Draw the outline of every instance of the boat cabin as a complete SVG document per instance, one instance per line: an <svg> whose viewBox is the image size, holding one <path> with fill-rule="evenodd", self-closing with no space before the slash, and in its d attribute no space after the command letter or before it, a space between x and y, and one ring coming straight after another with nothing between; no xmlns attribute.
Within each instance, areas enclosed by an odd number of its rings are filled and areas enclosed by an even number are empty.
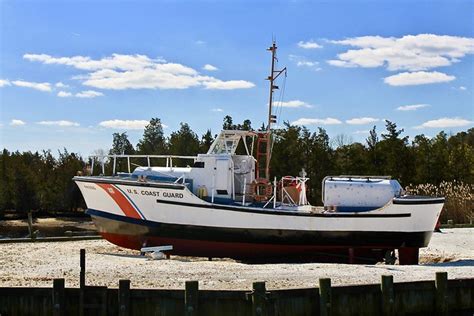
<svg viewBox="0 0 474 316"><path fill-rule="evenodd" d="M256 160L253 155L254 142L258 135L255 131L223 130L211 145L207 153L194 156L143 156L148 158L148 166L139 166L132 172L125 173L121 172L113 173L119 176L136 178L142 181L157 181L183 183L187 185L188 189L201 198L213 202L222 203L234 201L242 201L248 190L248 186L255 181ZM149 158L166 158L166 166L152 166ZM178 167L173 164L173 159L188 160L189 164L184 167ZM124 156L116 155L111 157L114 161L114 167L117 158L132 158L141 156Z"/></svg>

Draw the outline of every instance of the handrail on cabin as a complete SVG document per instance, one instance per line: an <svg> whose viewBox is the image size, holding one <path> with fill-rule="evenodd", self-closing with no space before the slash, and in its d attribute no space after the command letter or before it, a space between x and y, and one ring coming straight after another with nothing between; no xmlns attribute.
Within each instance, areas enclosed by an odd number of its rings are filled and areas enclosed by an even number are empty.
<svg viewBox="0 0 474 316"><path fill-rule="evenodd" d="M131 165L130 158L146 158L148 167L151 167L150 158L157 158L166 159L166 167L173 167L173 158L180 159L186 159L193 160L197 159L197 156L192 156L170 155L129 155L121 154L119 155L115 154L113 155L91 155L87 158L91 159L91 174L93 174L94 163L96 160L100 161L102 169L102 174L105 174L105 165L104 160L111 158L113 159L113 174L115 174L116 168L116 164L117 158L126 158L128 167L128 173L131 173Z"/></svg>

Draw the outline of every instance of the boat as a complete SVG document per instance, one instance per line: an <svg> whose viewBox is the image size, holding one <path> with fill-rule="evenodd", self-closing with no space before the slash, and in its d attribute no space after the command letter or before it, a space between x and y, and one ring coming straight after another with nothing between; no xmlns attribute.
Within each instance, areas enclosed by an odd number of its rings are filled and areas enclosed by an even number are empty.
<svg viewBox="0 0 474 316"><path fill-rule="evenodd" d="M277 46L274 42L268 50L272 53L271 71L269 76L270 92L267 127L262 131L223 130L205 153L193 156L153 155L112 155L92 156L90 175L81 175L73 178L81 191L87 205L86 213L90 215L102 237L116 245L132 249L169 245L173 248L166 254L205 257L225 257L251 262L321 261L357 263L394 262L397 252L400 264L418 264L419 249L428 245L444 204L444 198L406 195L398 182L390 177L345 175L325 177L323 181L323 206L311 206L306 196L308 179L304 170L299 175L270 178L270 162L273 137L271 125L276 123L276 117L273 113L273 92L278 88L274 81L287 69L275 70ZM141 159L147 163L132 170L132 159ZM119 172L117 163L126 159L127 172ZM105 162L112 168L111 175L105 175ZM94 166L98 161L102 167L94 176ZM151 163L160 160L161 166Z"/></svg>

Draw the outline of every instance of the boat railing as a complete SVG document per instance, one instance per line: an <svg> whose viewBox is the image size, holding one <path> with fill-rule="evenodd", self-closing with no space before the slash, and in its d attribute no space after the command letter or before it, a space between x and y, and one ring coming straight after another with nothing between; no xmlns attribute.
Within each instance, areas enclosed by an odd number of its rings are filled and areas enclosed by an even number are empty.
<svg viewBox="0 0 474 316"><path fill-rule="evenodd" d="M120 155L92 155L88 157L91 161L91 165L90 174L93 174L94 166L96 162L100 163L101 167L102 174L105 174L105 165L109 159L112 161L112 174L115 175L117 170L117 161L120 159L127 159L127 167L128 173L131 173L131 166L142 166L131 162L131 159L141 158L145 158L147 162L146 166L152 168L151 159L166 159L166 167L173 167L173 159L178 159L191 160L194 162L197 158L197 156L166 155L128 155L122 154Z"/></svg>
<svg viewBox="0 0 474 316"><path fill-rule="evenodd" d="M390 176L383 176L365 175L339 175L337 176L327 176L322 180L324 181L325 179L342 178L347 179L350 181L353 179L364 179L368 180L368 181L372 179L377 179L390 180L393 178Z"/></svg>
<svg viewBox="0 0 474 316"><path fill-rule="evenodd" d="M266 186L270 189L271 187L271 192L264 201L263 209L272 204L274 209L279 205L292 206L300 206L308 204L306 193L306 182L310 179L303 176L297 177L289 176L285 176L278 180L276 176L272 183L266 181ZM246 205L246 198L248 197L252 200L254 200L256 194L255 189L255 182L247 183L244 178L242 201L242 205ZM250 190L246 189L250 186Z"/></svg>

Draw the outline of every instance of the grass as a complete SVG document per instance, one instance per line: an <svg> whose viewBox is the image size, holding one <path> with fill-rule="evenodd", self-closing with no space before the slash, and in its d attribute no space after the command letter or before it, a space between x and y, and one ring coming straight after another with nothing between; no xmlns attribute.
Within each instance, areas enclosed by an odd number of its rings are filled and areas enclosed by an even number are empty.
<svg viewBox="0 0 474 316"><path fill-rule="evenodd" d="M453 220L454 223L462 224L463 223L470 223L474 218L474 184L464 183L464 182L453 180L455 181L443 181L438 185L430 184L430 183L414 185L410 185L406 188L406 192L409 194L433 196L440 197L445 197L446 201L440 218L441 222L445 223L449 220Z"/></svg>

